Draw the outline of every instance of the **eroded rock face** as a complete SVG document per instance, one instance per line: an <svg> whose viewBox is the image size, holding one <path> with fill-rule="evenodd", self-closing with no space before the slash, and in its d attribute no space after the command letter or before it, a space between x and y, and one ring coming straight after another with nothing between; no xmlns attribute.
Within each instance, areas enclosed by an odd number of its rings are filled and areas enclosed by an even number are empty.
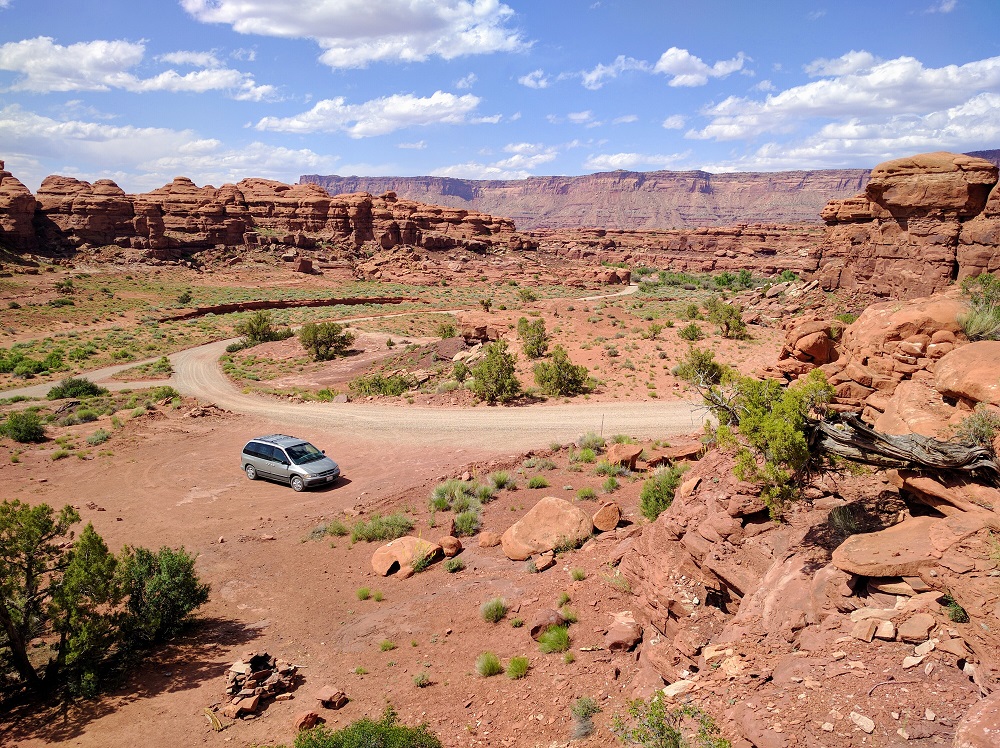
<svg viewBox="0 0 1000 748"><path fill-rule="evenodd" d="M308 250L324 243L355 248L368 244L384 250L406 245L433 250L461 249L481 253L510 249L534 249L534 242L515 231L512 221L461 209L447 208L398 199L392 192L378 197L363 193L332 196L316 184L290 185L272 180L250 178L233 185L199 187L186 177L176 177L170 184L147 193L129 195L109 179L92 183L63 176L47 176L35 197L9 173L0 169L0 240L20 250L42 245L67 246L113 246L143 250L151 257L164 259L219 246L282 245Z"/></svg>
<svg viewBox="0 0 1000 748"><path fill-rule="evenodd" d="M820 214L829 227L819 266L819 277L825 289L868 287L882 295L897 298L923 296L944 288L953 280L1000 267L1000 197L992 194L998 181L998 166L984 159L938 151L887 162L875 168L864 192L851 199L831 201Z"/></svg>

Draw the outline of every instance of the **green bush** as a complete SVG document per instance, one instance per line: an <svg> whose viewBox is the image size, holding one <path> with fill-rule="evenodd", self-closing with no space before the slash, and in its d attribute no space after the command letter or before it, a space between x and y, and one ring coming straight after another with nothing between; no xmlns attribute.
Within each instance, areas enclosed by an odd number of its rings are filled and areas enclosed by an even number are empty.
<svg viewBox="0 0 1000 748"><path fill-rule="evenodd" d="M578 490L576 495L578 500L593 500L597 495L596 491L590 487L585 487Z"/></svg>
<svg viewBox="0 0 1000 748"><path fill-rule="evenodd" d="M384 516L375 513L369 520L359 520L353 527L351 531L351 542L357 542L361 541L372 542L390 540L407 535L413 529L413 522L401 513L397 513Z"/></svg>
<svg viewBox="0 0 1000 748"><path fill-rule="evenodd" d="M572 364L566 351L562 346L557 345L553 350L551 361L538 362L534 367L534 378L536 383L544 393L553 396L570 397L586 391L589 374L588 370L585 366Z"/></svg>
<svg viewBox="0 0 1000 748"><path fill-rule="evenodd" d="M544 320L540 319L530 321L522 316L517 323L517 332L526 356L530 359L537 359L542 357L546 354L549 341L546 333Z"/></svg>
<svg viewBox="0 0 1000 748"><path fill-rule="evenodd" d="M87 379L82 377L78 378L65 378L57 385L51 388L45 397L50 400L66 398L83 398L108 394L108 390L95 384Z"/></svg>
<svg viewBox="0 0 1000 748"><path fill-rule="evenodd" d="M681 478L687 467L683 466L672 466L668 468L658 468L650 478L644 482L640 495L640 510L647 519L654 520L671 505L675 493L681 482Z"/></svg>
<svg viewBox="0 0 1000 748"><path fill-rule="evenodd" d="M616 477L608 475L602 485L602 488L605 493L612 493L618 489L620 484Z"/></svg>
<svg viewBox="0 0 1000 748"><path fill-rule="evenodd" d="M575 581L582 581L587 578L586 571L581 568L575 568L571 570L571 578Z"/></svg>
<svg viewBox="0 0 1000 748"><path fill-rule="evenodd" d="M731 748L731 742L719 736L719 729L712 718L696 707L685 705L669 709L662 692L656 692L647 703L641 699L630 702L627 721L617 714L612 721L612 731L625 745L637 745L650 748Z"/></svg>
<svg viewBox="0 0 1000 748"><path fill-rule="evenodd" d="M370 588L366 587L360 587L356 592L357 599L360 601L364 601L368 600L371 596L371 592Z"/></svg>
<svg viewBox="0 0 1000 748"><path fill-rule="evenodd" d="M487 478L490 485L497 490L510 489L515 486L513 478L509 472L504 470L498 470L490 474Z"/></svg>
<svg viewBox="0 0 1000 748"><path fill-rule="evenodd" d="M491 652L483 652L477 657L476 664L476 670L479 675L483 677L491 677L503 673L504 669L497 655Z"/></svg>
<svg viewBox="0 0 1000 748"><path fill-rule="evenodd" d="M546 654L563 652L569 649L571 642L567 626L549 626L539 637L538 642L540 651Z"/></svg>
<svg viewBox="0 0 1000 748"><path fill-rule="evenodd" d="M601 708L593 698L584 696L576 699L571 706L571 713L574 719L574 724L573 739L582 739L588 736L593 732L594 728L592 720L593 716L602 711Z"/></svg>
<svg viewBox="0 0 1000 748"><path fill-rule="evenodd" d="M444 568L447 573L456 573L463 570L465 567L464 561L459 558L449 558L444 563Z"/></svg>
<svg viewBox="0 0 1000 748"><path fill-rule="evenodd" d="M399 374L387 376L377 373L359 376L349 382L349 389L355 396L387 396L396 397L416 387L417 381L411 377Z"/></svg>
<svg viewBox="0 0 1000 748"><path fill-rule="evenodd" d="M454 524L455 532L457 537L470 536L477 534L480 528L480 517L478 511L470 509L459 513L454 517Z"/></svg>
<svg viewBox="0 0 1000 748"><path fill-rule="evenodd" d="M455 324L451 321L439 322L435 329L435 334L440 338L444 339L453 338L458 336L458 331Z"/></svg>
<svg viewBox="0 0 1000 748"><path fill-rule="evenodd" d="M713 297L709 301L707 305L709 320L719 326L719 334L726 338L735 339L744 339L747 335L747 329L742 317L742 311L735 305L725 303Z"/></svg>
<svg viewBox="0 0 1000 748"><path fill-rule="evenodd" d="M398 724L398 715L391 706L387 706L381 720L376 722L366 717L338 730L332 730L324 726L301 732L295 737L294 748L442 748L442 744L429 730L427 724L416 727L409 727Z"/></svg>
<svg viewBox="0 0 1000 748"><path fill-rule="evenodd" d="M88 445L95 446L105 443L110 437L110 433L104 429L98 429L92 434L88 436L86 440Z"/></svg>
<svg viewBox="0 0 1000 748"><path fill-rule="evenodd" d="M672 370L672 374L699 387L709 387L720 383L726 368L714 360L714 351L700 349L690 345L686 358Z"/></svg>
<svg viewBox="0 0 1000 748"><path fill-rule="evenodd" d="M0 427L0 434L19 443L41 442L45 440L45 428L38 413L32 410L10 412L6 420Z"/></svg>
<svg viewBox="0 0 1000 748"><path fill-rule="evenodd" d="M517 680L526 677L530 669L530 663L527 657L513 657L509 662L506 669L506 675L511 679Z"/></svg>
<svg viewBox="0 0 1000 748"><path fill-rule="evenodd" d="M581 449L588 449L597 452L601 451L605 446L606 442L601 436L593 432L588 432L578 437L576 444Z"/></svg>
<svg viewBox="0 0 1000 748"><path fill-rule="evenodd" d="M582 449L574 455L574 461L589 464L596 462L596 454L594 450L588 447Z"/></svg>
<svg viewBox="0 0 1000 748"><path fill-rule="evenodd" d="M394 650L398 647L392 640L385 639L380 642L380 651L385 652Z"/></svg>
<svg viewBox="0 0 1000 748"><path fill-rule="evenodd" d="M478 398L492 404L497 402L504 403L512 401L520 395L521 387L515 373L515 357L509 352L505 341L497 341L486 346L484 358L472 368L473 380L471 389Z"/></svg>
<svg viewBox="0 0 1000 748"><path fill-rule="evenodd" d="M987 449L996 456L994 448L994 443L1000 430L1000 417L986 404L981 403L976 406L973 414L963 419L955 428L955 437L963 442Z"/></svg>
<svg viewBox="0 0 1000 748"><path fill-rule="evenodd" d="M700 327L693 322L680 330L678 334L682 339L693 342L700 340L704 337Z"/></svg>
<svg viewBox="0 0 1000 748"><path fill-rule="evenodd" d="M531 477L528 483L528 489L536 489L549 487L549 482L545 477L540 475L536 475Z"/></svg>
<svg viewBox="0 0 1000 748"><path fill-rule="evenodd" d="M594 469L594 474L615 477L625 476L629 474L628 468L618 463L611 463L605 459L597 463Z"/></svg>
<svg viewBox="0 0 1000 748"><path fill-rule="evenodd" d="M235 331L238 335L242 336L245 342L245 347L251 347L266 342L287 339L295 334L288 328L280 330L275 327L271 313L266 310L258 310L236 324Z"/></svg>
<svg viewBox="0 0 1000 748"><path fill-rule="evenodd" d="M480 611L481 616L486 622L497 623L505 617L508 611L508 607L504 598L496 597L486 602L481 606Z"/></svg>
<svg viewBox="0 0 1000 748"><path fill-rule="evenodd" d="M685 317L690 320L696 320L701 318L701 311L699 305L694 303L691 303L686 307L685 312Z"/></svg>
<svg viewBox="0 0 1000 748"><path fill-rule="evenodd" d="M470 373L470 370L466 363L459 361L454 364L452 372L452 376L456 381L460 383L464 382Z"/></svg>
<svg viewBox="0 0 1000 748"><path fill-rule="evenodd" d="M315 361L326 361L345 355L355 340L353 333L344 330L339 324L332 322L323 322L321 323L307 323L301 327L298 337L300 342L305 349L311 353Z"/></svg>

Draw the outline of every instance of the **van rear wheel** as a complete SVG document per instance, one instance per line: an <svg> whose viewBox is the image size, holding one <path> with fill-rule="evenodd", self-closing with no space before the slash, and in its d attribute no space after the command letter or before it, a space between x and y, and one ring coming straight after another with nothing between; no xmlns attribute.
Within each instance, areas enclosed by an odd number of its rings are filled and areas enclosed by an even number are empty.
<svg viewBox="0 0 1000 748"><path fill-rule="evenodd" d="M254 466L250 464L245 465L245 470L248 480L255 480L257 476L256 470Z"/></svg>
<svg viewBox="0 0 1000 748"><path fill-rule="evenodd" d="M300 492L304 490L305 486L304 482L300 476L295 475L291 477L290 481L290 485L293 490L297 492Z"/></svg>

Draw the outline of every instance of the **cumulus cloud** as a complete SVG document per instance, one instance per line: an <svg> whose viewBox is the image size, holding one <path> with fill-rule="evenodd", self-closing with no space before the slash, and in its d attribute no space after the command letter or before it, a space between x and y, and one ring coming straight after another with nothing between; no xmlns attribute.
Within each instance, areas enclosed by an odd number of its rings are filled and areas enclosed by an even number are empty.
<svg viewBox="0 0 1000 748"><path fill-rule="evenodd" d="M289 38L312 38L324 50L319 59L333 68L356 68L380 61L423 61L434 55L448 60L466 55L516 51L529 46L518 31L509 27L514 11L498 0L381 0L377 3L362 0L181 0L182 7L199 22L228 24L238 33Z"/></svg>
<svg viewBox="0 0 1000 748"><path fill-rule="evenodd" d="M666 117L661 124L664 129L683 129L686 123L686 118L682 115L677 114Z"/></svg>
<svg viewBox="0 0 1000 748"><path fill-rule="evenodd" d="M877 63L856 73L826 78L788 89L760 100L732 96L704 111L712 120L704 128L686 133L691 138L723 140L752 138L768 132L791 132L812 119L843 121L855 120L875 123L905 116L925 116L964 104L981 93L1000 92L1000 56L960 65L950 65L939 68L925 68L919 60L911 57L901 57L896 59Z"/></svg>
<svg viewBox="0 0 1000 748"><path fill-rule="evenodd" d="M591 90L599 90L607 80L616 78L623 73L629 71L642 71L647 72L652 68L648 62L623 55L619 55L610 65L599 64L591 70L581 72L582 86Z"/></svg>
<svg viewBox="0 0 1000 748"><path fill-rule="evenodd" d="M629 124L638 121L639 117L633 114L629 114L627 115L623 115L615 118L610 122L614 125L623 124Z"/></svg>
<svg viewBox="0 0 1000 748"><path fill-rule="evenodd" d="M475 73L471 73L458 80L455 84L456 88L461 90L465 89L469 89L478 81L478 77Z"/></svg>
<svg viewBox="0 0 1000 748"><path fill-rule="evenodd" d="M468 162L439 168L432 171L431 175L470 179L523 179L532 175L539 165L553 161L557 156L560 149L554 146L546 146L542 144L524 142L507 144L503 149L509 156L491 163Z"/></svg>
<svg viewBox="0 0 1000 748"><path fill-rule="evenodd" d="M420 141L410 142L402 142L397 144L397 148L408 150L423 150L427 148L427 143L421 139Z"/></svg>
<svg viewBox="0 0 1000 748"><path fill-rule="evenodd" d="M346 132L350 137L361 138L387 134L404 128L437 124L456 124L498 121L500 116L474 119L469 116L478 106L481 100L472 94L459 95L437 91L429 97L419 97L409 94L397 94L357 104L348 104L344 97L323 100L307 111L287 118L265 117L256 124L258 130L300 133L331 132Z"/></svg>
<svg viewBox="0 0 1000 748"><path fill-rule="evenodd" d="M211 52L185 51L181 50L157 56L157 60L165 63L181 66L187 66L207 68L212 67L222 67L221 61Z"/></svg>
<svg viewBox="0 0 1000 748"><path fill-rule="evenodd" d="M134 92L163 91L201 93L218 89L237 99L257 101L274 97L276 90L273 86L256 84L252 76L233 69L213 66L183 74L168 70L150 78L140 78L128 71L141 63L145 54L145 44L119 40L112 41L100 40L78 43L65 46L56 43L50 36L0 44L0 69L20 74L8 90L38 93L75 91L103 91L118 89ZM173 52L188 65L201 53Z"/></svg>
<svg viewBox="0 0 1000 748"><path fill-rule="evenodd" d="M233 182L248 176L261 176L290 181L302 173L332 171L340 158L315 153L307 149L296 150L255 142L239 147L228 147L218 140L201 137L196 131L119 125L81 120L59 121L12 105L0 109L0 141L12 156L7 163L23 165L27 170L16 175L33 189L54 169L46 164L56 164L63 173L85 179L114 178L127 190L140 191L159 187L178 175L190 176L198 184Z"/></svg>
<svg viewBox="0 0 1000 748"><path fill-rule="evenodd" d="M593 114L591 110L586 110L584 111L567 113L567 119L574 124L585 124L591 122L593 119Z"/></svg>
<svg viewBox="0 0 1000 748"><path fill-rule="evenodd" d="M663 53L653 68L653 72L667 75L671 77L668 85L675 87L692 87L705 85L710 78L724 78L742 69L747 59L741 51L733 59L718 61L710 66L700 58L691 54L688 50L672 47Z"/></svg>
<svg viewBox="0 0 1000 748"><path fill-rule="evenodd" d="M542 89L547 88L550 84L550 78L545 75L543 69L538 69L518 78L518 83L526 87L534 89Z"/></svg>
<svg viewBox="0 0 1000 748"><path fill-rule="evenodd" d="M940 0L924 10L927 13L941 13L946 14L952 12L957 6L957 0Z"/></svg>
<svg viewBox="0 0 1000 748"><path fill-rule="evenodd" d="M667 168L686 158L688 154L646 154L630 152L608 154L593 154L587 157L583 164L584 168L599 171L632 170L643 168Z"/></svg>
<svg viewBox="0 0 1000 748"><path fill-rule="evenodd" d="M813 77L823 77L847 75L869 70L881 60L869 52L852 50L838 58L832 59L820 58L804 66L805 73Z"/></svg>

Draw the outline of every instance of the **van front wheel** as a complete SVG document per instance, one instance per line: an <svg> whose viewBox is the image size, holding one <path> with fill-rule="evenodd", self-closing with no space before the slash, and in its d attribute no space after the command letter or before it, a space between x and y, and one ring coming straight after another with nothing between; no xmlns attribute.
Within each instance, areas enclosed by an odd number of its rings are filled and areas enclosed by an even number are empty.
<svg viewBox="0 0 1000 748"><path fill-rule="evenodd" d="M301 477L296 475L291 477L290 481L290 485L293 490L297 492L304 490L305 486L304 482Z"/></svg>

